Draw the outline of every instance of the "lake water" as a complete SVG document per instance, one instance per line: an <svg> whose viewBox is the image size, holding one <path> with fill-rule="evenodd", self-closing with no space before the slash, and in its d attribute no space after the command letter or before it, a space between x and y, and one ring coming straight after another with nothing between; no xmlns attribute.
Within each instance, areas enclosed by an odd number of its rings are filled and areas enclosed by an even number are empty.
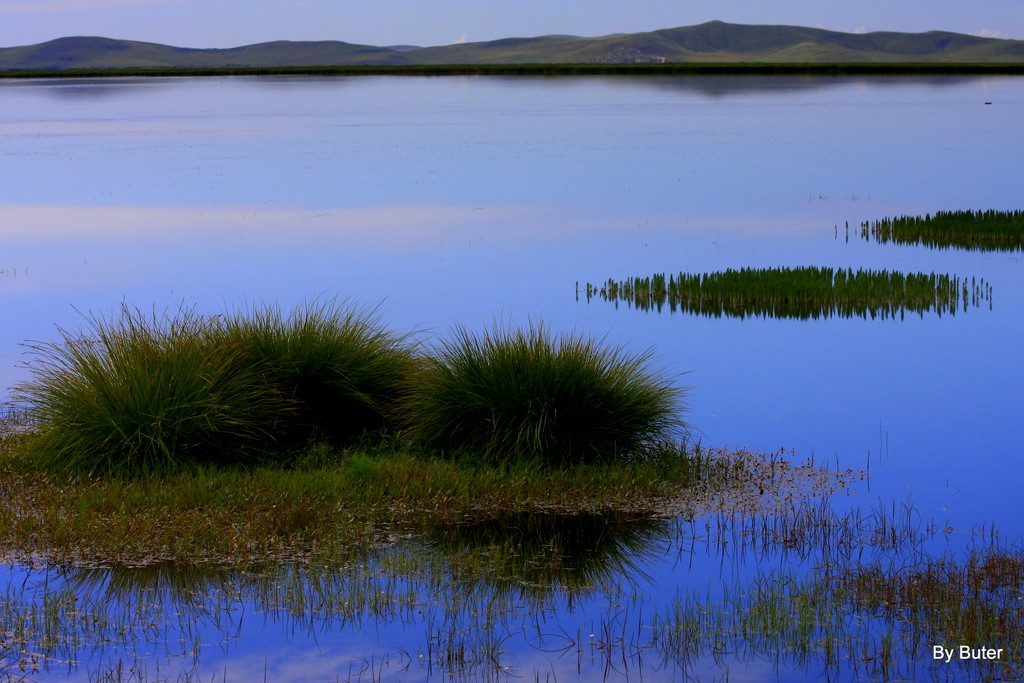
<svg viewBox="0 0 1024 683"><path fill-rule="evenodd" d="M958 546L974 528L994 523L1010 541L1024 534L1019 483L1024 475L1022 254L927 249L865 243L856 232L862 221L959 209L1020 209L1024 174L1024 80L1017 78L703 78L289 77L285 78L133 79L0 81L0 291L5 323L0 330L0 388L26 379L22 341L57 339L56 326L76 329L88 314L112 315L123 302L146 309L192 305L210 314L268 300L288 307L315 297L336 297L375 306L392 326L442 338L455 323L477 330L494 322L542 321L556 330L579 330L640 351L653 347L660 366L691 388L689 418L702 444L787 451L841 468L871 468L870 484L840 506L911 505ZM993 306L900 320L715 318L639 311L575 297L577 284L665 272L804 265L934 272L984 279L993 289ZM332 681L356 652L392 653L386 679L417 680L417 636L400 636L364 615L360 629L339 625L323 673ZM684 585L671 542L642 562L649 577L632 588L650 613ZM528 647L515 656L516 675L587 679L589 668ZM585 594L551 633L615 619L616 591ZM223 652L265 652L267 628L224 642ZM682 669L665 665L658 672L614 671L611 678L677 680ZM312 629L277 645L281 661L317 640ZM414 659L406 679L395 671L401 647ZM221 674L225 660L213 656L199 670ZM776 679L771 665L766 672L744 669L751 680Z"/></svg>

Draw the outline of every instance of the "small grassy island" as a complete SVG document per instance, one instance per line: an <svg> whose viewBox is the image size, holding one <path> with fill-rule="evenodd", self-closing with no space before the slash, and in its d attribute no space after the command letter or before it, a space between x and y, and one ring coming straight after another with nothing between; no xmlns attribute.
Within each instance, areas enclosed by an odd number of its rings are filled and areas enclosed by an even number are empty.
<svg viewBox="0 0 1024 683"><path fill-rule="evenodd" d="M815 319L832 317L901 318L908 313L920 315L931 312L951 315L972 305L991 304L991 286L973 278L969 281L943 274L905 274L897 272L804 267L803 268L729 269L721 272L665 274L608 281L601 285L586 283L584 293L587 301L598 296L605 301L622 302L641 310L668 310L712 316Z"/></svg>
<svg viewBox="0 0 1024 683"><path fill-rule="evenodd" d="M553 336L540 324L527 330L493 329L479 335L458 328L454 340L430 349L412 337L387 331L370 311L319 303L285 314L273 307L223 316L203 316L187 309L168 314L146 314L125 308L118 320L93 319L85 333L63 332L61 341L32 346L31 379L15 389L21 411L7 411L0 490L18 506L4 508L0 520L8 553L37 555L56 561L148 563L156 560L245 564L270 559L329 558L336 549L369 544L387 525L412 523L426 512L441 521L530 509L659 515L683 489L708 476L709 456L683 449L682 391L649 369L650 355L635 356L579 336Z"/></svg>

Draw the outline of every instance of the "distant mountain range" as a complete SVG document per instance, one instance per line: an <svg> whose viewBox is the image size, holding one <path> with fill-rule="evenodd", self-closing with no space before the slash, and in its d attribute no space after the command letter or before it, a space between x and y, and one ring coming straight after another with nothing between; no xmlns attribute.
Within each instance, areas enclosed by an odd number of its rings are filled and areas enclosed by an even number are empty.
<svg viewBox="0 0 1024 683"><path fill-rule="evenodd" d="M548 36L506 39L432 47L395 46L379 47L334 41L297 42L277 41L227 49L197 49L99 37L68 37L28 46L0 48L0 70L67 70L74 69L274 67L472 65L493 64L606 64L676 62L737 63L1024 63L1024 41L987 38L941 31L918 33L877 32L856 34L793 26L739 25L715 21L695 26L592 38L569 36Z"/></svg>

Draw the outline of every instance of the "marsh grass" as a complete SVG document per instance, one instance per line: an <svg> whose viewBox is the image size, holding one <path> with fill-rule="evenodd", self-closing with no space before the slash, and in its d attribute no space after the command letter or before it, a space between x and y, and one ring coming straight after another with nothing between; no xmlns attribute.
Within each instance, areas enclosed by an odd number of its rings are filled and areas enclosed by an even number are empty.
<svg viewBox="0 0 1024 683"><path fill-rule="evenodd" d="M606 281L603 285L585 284L584 293L587 301L594 297L616 303L623 302L636 309L692 313L712 317L749 317L814 319L831 317L902 318L909 313L923 317L926 313L951 314L987 303L991 307L992 290L984 280L963 279L945 274L907 274L885 271L801 267L793 268L742 269L700 274L691 273L665 274Z"/></svg>
<svg viewBox="0 0 1024 683"><path fill-rule="evenodd" d="M830 679L911 680L1016 680L1024 669L1024 607L1024 547L1002 543L995 529L974 529L962 553L949 548L949 531L926 519L909 503L879 503L867 512L858 507L839 514L825 498L794 498L767 514L723 508L706 528L702 543L741 564L763 565L765 557L779 558L780 566L757 571L752 579L739 575L722 593L681 591L674 604L653 618L651 647L667 660L691 666L701 659L774 660L782 668L822 672ZM935 663L931 649L935 645L1004 648L999 660ZM691 530L687 553L695 552L696 538ZM946 542L932 543L942 533Z"/></svg>
<svg viewBox="0 0 1024 683"><path fill-rule="evenodd" d="M937 680L1009 680L1021 675L1024 552L995 544L932 559L927 544L939 531L906 504L837 514L825 496L863 474L835 472L779 454L715 451L671 440L680 395L648 372L649 356L633 356L572 335L552 339L542 328L492 331L479 338L461 329L436 357L420 364L402 339L382 332L365 313L313 305L286 318L273 308L225 320L180 312L172 318L125 310L119 322L95 321L89 333L36 348L34 390L0 416L0 525L0 553L10 565L69 568L67 582L29 594L23 581L0 595L0 680L45 670L50 662L73 662L82 652L112 646L116 658L104 675L111 680L142 680L151 644L179 644L187 680L211 680L198 669L200 647L238 627L244 605L295 630L312 633L369 620L421 627L424 643L419 653L397 652L348 671L348 679L376 680L417 667L424 676L508 680L518 647L565 648L584 671L622 677L651 667L686 673L697 659L710 658L727 677L730 662L771 659L779 669L883 679L926 675ZM190 425L181 412L193 383L215 392L220 364L242 373L267 399L276 429L248 442L235 435L186 429L151 452L129 439L128 462L150 475L139 477L118 461L51 468L55 418L93 419L149 379L172 386L135 399L129 418L165 404L168 423ZM382 337L384 350L399 353L379 394L341 372L328 389L351 390L370 429L321 431L331 417L314 411L296 367L331 367L332 332L347 321ZM673 543L679 546L678 566L700 553L736 563L735 584L704 596L685 587L671 608L644 619L645 599L627 585ZM424 450L388 430L394 404L438 412L451 397L462 404L438 419L455 435L436 441L419 434ZM940 668L923 664L933 643L974 643L1014 653L999 661ZM604 432L616 448L594 453L579 445L577 428L596 429L605 408L659 416L650 423L631 415L626 436ZM554 612L600 594L610 605L585 631L564 629ZM41 390L71 384L80 402L101 404L82 413L53 411L74 401ZM285 462L260 456L267 443L288 448ZM593 411L560 425L567 404ZM226 454L245 461L246 467L220 468ZM202 361L210 345L233 353ZM163 437L152 421L135 430ZM168 449L185 454L168 468ZM642 398L611 396L627 387ZM527 406L519 414L502 402Z"/></svg>
<svg viewBox="0 0 1024 683"><path fill-rule="evenodd" d="M29 344L31 379L16 388L16 402L29 410L22 422L33 426L32 452L44 464L82 473L140 474L194 465L288 461L313 443L368 446L404 429L417 444L463 458L474 458L491 464L518 461L548 465L653 458L682 433L682 389L650 369L651 353L633 355L579 335L551 336L541 324L524 329L492 329L479 336L457 327L453 340L439 344L433 356L423 357L410 336L388 332L370 310L328 302L307 303L286 315L276 306L264 306L223 316L200 315L191 310L146 314L124 306L115 319L92 318L83 334L62 330L59 342ZM0 416L5 426L15 418L9 411Z"/></svg>
<svg viewBox="0 0 1024 683"><path fill-rule="evenodd" d="M304 445L311 440L325 438L337 443L353 443L368 432L382 432L392 426L407 377L417 365L413 345L408 337L391 332L382 325L372 309L363 309L329 300L301 305L285 315L277 305L266 305L229 316L224 327L225 345L242 349L267 380L268 394L288 397L293 405L286 404L275 422L275 439L291 445Z"/></svg>
<svg viewBox="0 0 1024 683"><path fill-rule="evenodd" d="M769 574L733 588L722 598L690 593L677 599L674 606L653 618L652 647L670 661L694 663L699 657L727 654L738 660L769 659L808 671L824 672L829 679L916 680L1017 680L1024 669L1021 653L1024 642L1024 626L1020 604L1024 583L1024 550L996 545L971 548L960 558L948 553L939 557L890 555L876 562L824 562L808 575L786 572ZM1002 656L992 660L956 661L951 665L933 660L932 647L938 643L950 648L969 643L973 647L1002 648Z"/></svg>
<svg viewBox="0 0 1024 683"><path fill-rule="evenodd" d="M384 546L352 554L342 564L276 563L247 570L167 564L144 567L78 568L50 574L50 582L14 580L0 597L0 617L6 625L5 661L42 671L50 663L74 661L89 652L91 662L104 661L104 647L127 660L123 671L143 670L155 645L169 650L168 665L204 670L192 650L230 636L252 615L288 633L313 633L321 647L335 637L345 641L347 630L388 632L395 625L419 638L419 649L388 648L338 680L377 680L391 676L446 676L472 680L526 678L545 670L529 654L570 658L586 677L622 678L645 669L682 677L709 669L718 676L753 662L772 662L783 680L826 676L830 680L1018 680L1024 636L1020 602L1024 589L1024 550L982 538L962 554L949 551L933 558L923 551L921 537L933 529L910 507L880 505L869 514L831 512L829 506L795 501L792 510L742 518L740 530L726 508L699 521L716 531L699 535L680 517L653 523L675 529L675 541L643 519L631 528L628 516L599 525L594 515L578 520L525 518L503 530L509 518L418 537L402 536ZM679 545L681 571L690 552L728 562L742 546L757 556L759 568L713 589L684 583L674 603L652 612L646 579L635 577L629 563L652 552L652 543L660 555ZM933 644L1003 647L1005 655L997 661L936 664L930 656ZM579 532L610 535L591 550L604 558L577 559L570 547ZM573 611L574 600L608 600L599 613ZM522 532L532 529L541 533L521 556L514 552ZM779 550L807 557L807 562L776 565ZM218 680L207 667L201 680ZM791 476L776 464L781 479Z"/></svg>
<svg viewBox="0 0 1024 683"><path fill-rule="evenodd" d="M941 211L923 216L902 216L861 223L861 236L867 241L882 243L911 244L943 249L954 248L976 251L1024 251L1024 210L1007 211L985 210L981 211L961 210L956 211Z"/></svg>
<svg viewBox="0 0 1024 683"><path fill-rule="evenodd" d="M452 339L439 345L429 357L425 369L414 377L406 410L409 433L427 447L495 463L520 459L553 465L642 458L678 435L683 426L681 415L683 391L673 386L672 381L651 371L651 353L633 355L576 334L552 335L542 324L531 324L527 330L497 327L478 334L456 327Z"/></svg>
<svg viewBox="0 0 1024 683"><path fill-rule="evenodd" d="M772 455L690 449L664 453L657 462L580 464L557 469L519 461L496 468L471 461L414 453L395 441L376 446L376 450L315 447L307 458L296 458L287 469L273 463L242 468L192 466L142 477L81 474L45 467L18 443L0 439L0 500L18 501L17 505L0 506L0 555L11 561L67 565L151 565L163 562L250 567L276 562L341 563L354 552L385 545L398 535L419 535L444 526L525 513L596 515L619 519L668 518L676 515L695 516L733 504L750 510L807 489L831 490L857 474L838 475Z"/></svg>
<svg viewBox="0 0 1024 683"><path fill-rule="evenodd" d="M276 422L290 409L290 398L267 390L260 368L241 345L223 343L223 329L218 321L189 310L149 314L123 306L118 319L90 318L83 334L60 329L60 342L29 344L31 380L15 388L17 398L28 407L37 434L29 443L36 458L63 468L89 472L165 470L185 462L213 462L244 459L248 453L275 441Z"/></svg>
<svg viewBox="0 0 1024 683"><path fill-rule="evenodd" d="M26 405L13 402L0 403L0 439L30 433L34 428L31 408Z"/></svg>

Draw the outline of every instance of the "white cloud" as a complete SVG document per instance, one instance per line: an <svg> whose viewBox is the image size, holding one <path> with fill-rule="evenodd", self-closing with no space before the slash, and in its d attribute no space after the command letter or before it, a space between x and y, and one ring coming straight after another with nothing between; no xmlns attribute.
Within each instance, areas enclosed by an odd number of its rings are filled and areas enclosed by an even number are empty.
<svg viewBox="0 0 1024 683"><path fill-rule="evenodd" d="M866 25L861 25L854 28L834 27L828 26L821 22L818 22L815 27L821 29L845 33L862 34L870 32Z"/></svg>
<svg viewBox="0 0 1024 683"><path fill-rule="evenodd" d="M452 45L463 44L468 41L468 34L464 33L450 43Z"/></svg>
<svg viewBox="0 0 1024 683"><path fill-rule="evenodd" d="M980 37L989 38L1005 38L1006 36L1001 31L988 29L987 28L976 31L969 32L969 35Z"/></svg>

